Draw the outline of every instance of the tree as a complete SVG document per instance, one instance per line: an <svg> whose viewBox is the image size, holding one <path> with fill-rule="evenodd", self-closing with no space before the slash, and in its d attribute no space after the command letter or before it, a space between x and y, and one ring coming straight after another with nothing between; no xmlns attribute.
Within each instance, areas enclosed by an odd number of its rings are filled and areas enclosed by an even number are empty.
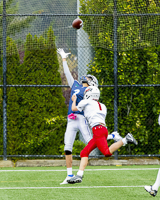
<svg viewBox="0 0 160 200"><path fill-rule="evenodd" d="M7 123L8 131L8 146L7 153L12 155L17 154L59 154L59 150L60 146L63 142L63 136L65 131L67 108L65 104L65 100L62 94L62 89L58 87L11 87L8 90L7 115L8 119ZM8 84L42 85L61 85L61 79L59 71L58 73L59 66L55 43L55 37L52 28L49 28L46 41L43 37L37 38L37 35L33 38L29 33L26 40L24 63L20 66L19 59L18 53L13 53L12 49L16 47L15 43L10 39L8 39L8 47L7 53L12 52L12 54L7 54L7 58L8 74L7 78Z"/></svg>
<svg viewBox="0 0 160 200"><path fill-rule="evenodd" d="M31 22L35 19L35 16L15 16L11 17L8 17L6 18L7 22L7 36L12 35L13 35L18 32L19 32L26 27L28 27ZM17 14L19 9L19 3L16 3L15 5L15 0L10 0L6 1L6 13L9 14ZM1 1L0 4L0 14L4 13L3 12L3 1ZM0 36L0 42L2 45L2 33ZM1 34L2 32L2 24L1 22L0 28ZM0 21L2 21L3 16L0 16ZM35 13L38 12L37 10Z"/></svg>
<svg viewBox="0 0 160 200"><path fill-rule="evenodd" d="M0 32L6 31L7 36L15 35L18 32L22 31L24 28L29 27L29 25L35 18L35 16L16 16L8 17L6 17L6 22L7 26L6 30L3 30L3 25L1 22L0 27ZM16 3L16 0L10 0L6 1L6 13L9 14L16 14L18 13L19 5L20 4ZM3 34L0 34L0 67L2 67L1 59L2 49L2 43L3 43L2 39ZM4 13L3 12L3 1L1 1L0 4L0 14ZM0 20L2 23L3 17L3 16L0 16Z"/></svg>
<svg viewBox="0 0 160 200"><path fill-rule="evenodd" d="M138 16L117 16L117 32L118 42L117 47L119 51L124 51L129 50L151 46L154 46L160 43L159 35L160 17L158 16L144 15ZM93 1L80 0L81 6L81 14L88 14L90 13L95 14L107 14L107 16L91 16L89 17L85 16L81 16L84 22L84 29L90 37L91 44L96 47L100 47L108 49L113 51L114 35L113 29L114 19L114 0L103 0L99 1L91 0ZM123 1L117 0L117 14L132 14L159 13L160 9L154 0L148 1L139 1L135 0L131 1L126 1L128 0Z"/></svg>
<svg viewBox="0 0 160 200"><path fill-rule="evenodd" d="M158 84L160 75L159 48L155 46L155 40L158 36L158 32L159 22L157 17L145 20L147 18L133 17L120 17L118 21L118 84L121 85L148 84ZM159 146L159 136L157 133L159 129L157 121L158 115L160 111L160 105L159 100L160 96L158 93L158 88L148 87L118 87L118 130L123 137L128 132L132 132L139 142L138 146L132 150L131 148L124 148L120 150L119 154L157 154L157 146ZM89 65L89 71L87 72L94 74L98 79L100 85L114 85L113 61L114 63L113 54L113 46L114 42L113 37L113 17L111 16L96 17L83 17L84 24L84 28L89 35L92 46L95 47L95 56L93 61ZM117 7L118 13L145 13L158 12L160 8L155 6L154 1L147 2L141 1L117 1ZM113 14L113 1L85 1L81 0L81 13L102 13ZM107 106L108 110L106 121L109 131L113 131L114 125L114 118L113 120L114 112L114 88L110 87L101 88L101 101ZM145 47L149 46L148 48L138 49L134 48ZM154 30L154 41L151 36ZM155 25L155 29L153 29L153 24Z"/></svg>

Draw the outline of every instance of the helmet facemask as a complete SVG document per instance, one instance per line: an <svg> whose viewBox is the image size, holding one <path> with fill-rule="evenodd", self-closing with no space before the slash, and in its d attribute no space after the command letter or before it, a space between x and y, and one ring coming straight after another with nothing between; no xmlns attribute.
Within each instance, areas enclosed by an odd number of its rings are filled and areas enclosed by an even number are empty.
<svg viewBox="0 0 160 200"><path fill-rule="evenodd" d="M95 76L89 74L85 76L83 76L80 78L80 82L81 84L86 83L90 86L94 86L98 87L98 81Z"/></svg>
<svg viewBox="0 0 160 200"><path fill-rule="evenodd" d="M90 86L88 87L87 87L84 93L84 99L87 99L94 100L98 101L100 96L100 92L98 88L94 86Z"/></svg>

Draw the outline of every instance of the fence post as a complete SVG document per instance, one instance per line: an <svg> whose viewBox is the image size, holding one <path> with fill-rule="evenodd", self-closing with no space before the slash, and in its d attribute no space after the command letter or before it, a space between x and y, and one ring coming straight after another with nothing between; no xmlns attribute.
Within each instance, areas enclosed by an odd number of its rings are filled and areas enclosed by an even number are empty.
<svg viewBox="0 0 160 200"><path fill-rule="evenodd" d="M2 21L3 31L3 160L7 160L7 81L6 74L7 70L6 57L6 33L7 29L6 20L6 0L3 0L3 17Z"/></svg>
<svg viewBox="0 0 160 200"><path fill-rule="evenodd" d="M114 24L113 25L114 41L114 131L118 131L118 108L117 104L118 98L118 91L117 74L117 61L118 63L117 58L118 58L117 55L118 54L117 49L117 2L118 1L114 0L114 4L113 21ZM115 151L114 156L115 160L119 159L118 158L118 151Z"/></svg>

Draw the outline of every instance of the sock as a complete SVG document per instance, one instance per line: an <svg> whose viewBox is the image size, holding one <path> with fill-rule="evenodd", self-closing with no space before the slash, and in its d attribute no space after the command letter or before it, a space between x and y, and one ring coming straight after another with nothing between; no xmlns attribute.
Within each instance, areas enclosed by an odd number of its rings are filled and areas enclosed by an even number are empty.
<svg viewBox="0 0 160 200"><path fill-rule="evenodd" d="M77 176L78 175L82 177L84 172L85 171L80 170L77 172Z"/></svg>
<svg viewBox="0 0 160 200"><path fill-rule="evenodd" d="M156 180L153 186L152 185L152 189L158 191L158 189L160 185L160 169L159 169Z"/></svg>
<svg viewBox="0 0 160 200"><path fill-rule="evenodd" d="M124 145L124 147L127 143L127 142L126 138L123 138L122 141Z"/></svg>
<svg viewBox="0 0 160 200"><path fill-rule="evenodd" d="M67 173L68 177L70 175L72 175L72 166L71 168L67 168Z"/></svg>
<svg viewBox="0 0 160 200"><path fill-rule="evenodd" d="M109 134L107 138L107 140L110 140L114 138L116 136L112 134Z"/></svg>

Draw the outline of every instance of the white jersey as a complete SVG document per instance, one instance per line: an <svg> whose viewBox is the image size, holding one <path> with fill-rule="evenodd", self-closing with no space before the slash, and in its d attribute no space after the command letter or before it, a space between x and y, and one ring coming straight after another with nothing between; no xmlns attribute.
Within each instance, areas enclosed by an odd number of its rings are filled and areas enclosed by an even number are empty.
<svg viewBox="0 0 160 200"><path fill-rule="evenodd" d="M105 105L94 100L85 99L81 101L80 102L77 106L77 109L80 111L84 110L84 115L88 121L88 122L91 127L92 128L100 123L101 123L105 124L105 120L107 112L107 109Z"/></svg>

